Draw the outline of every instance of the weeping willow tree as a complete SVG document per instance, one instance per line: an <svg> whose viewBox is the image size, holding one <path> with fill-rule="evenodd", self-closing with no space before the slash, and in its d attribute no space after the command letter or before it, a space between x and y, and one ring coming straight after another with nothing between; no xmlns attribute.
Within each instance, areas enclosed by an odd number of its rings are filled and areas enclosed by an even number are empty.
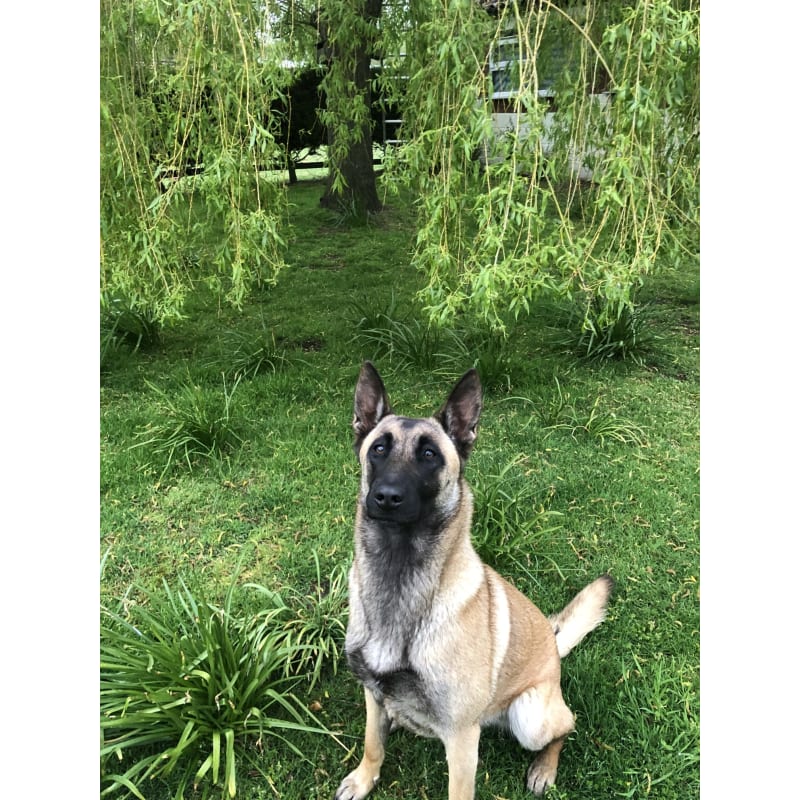
<svg viewBox="0 0 800 800"><path fill-rule="evenodd" d="M699 233L699 4L658 0L588 2L575 6L543 0L494 4L488 10L473 0L409 1L413 31L404 65L409 77L404 103L406 144L391 173L413 189L420 211L414 260L426 283L420 293L433 319L443 323L462 312L478 315L495 328L504 329L509 316L528 311L535 297L545 294L572 297L611 318L633 302L645 276L661 266L697 260ZM497 119L505 120L506 131L498 133Z"/></svg>
<svg viewBox="0 0 800 800"><path fill-rule="evenodd" d="M104 288L122 292L164 317L179 313L184 296L197 281L205 281L237 304L254 284L273 281L282 264L285 190L263 170L282 157L273 100L284 96L297 64L322 63L330 174L322 203L358 213L380 209L372 163L370 107L376 97L401 108L403 146L386 155L384 189L409 186L420 213L413 259L423 282L419 295L433 320L444 324L461 312L477 315L499 330L541 295L568 296L611 317L635 302L637 289L655 268L697 260L699 219L699 3L694 0L590 0L581 4L541 0L248 0L103 0L101 4L101 186L102 280Z"/></svg>
<svg viewBox="0 0 800 800"><path fill-rule="evenodd" d="M299 69L321 62L325 67L323 87L328 99L320 114L329 134L330 179L322 202L332 207L362 213L379 211L370 132L371 82L370 63L376 47L381 0L176 0L101 0L101 286L105 296L121 296L161 321L180 316L186 296L201 281L237 305L255 285L273 282L283 264L286 190L268 171L285 162L285 143L279 142L281 100Z"/></svg>
<svg viewBox="0 0 800 800"><path fill-rule="evenodd" d="M372 124L371 108L373 100L371 64L378 53L379 31L377 25L382 9L382 0L327 0L320 12L322 44L327 71L323 84L327 102L324 118L328 131L330 170L326 190L320 202L326 207L344 210L356 217L381 210L373 167Z"/></svg>
<svg viewBox="0 0 800 800"><path fill-rule="evenodd" d="M260 172L282 156L274 134L276 123L269 102L284 92L290 75L279 65L284 53L269 39L270 6L245 0L195 0L171 3L164 0L101 0L101 286L107 293L120 293L163 320L180 314L186 294L200 281L207 283L233 303L239 303L254 284L272 282L282 264L284 190Z"/></svg>
<svg viewBox="0 0 800 800"><path fill-rule="evenodd" d="M378 89L373 68L380 60L382 33L380 29L384 0L277 0L279 10L275 17L273 32L290 50L294 65L316 64L321 77L320 89L324 99L317 112L326 133L326 153L329 173L320 203L346 217L363 218L366 214L380 212L381 206L373 164L372 117Z"/></svg>

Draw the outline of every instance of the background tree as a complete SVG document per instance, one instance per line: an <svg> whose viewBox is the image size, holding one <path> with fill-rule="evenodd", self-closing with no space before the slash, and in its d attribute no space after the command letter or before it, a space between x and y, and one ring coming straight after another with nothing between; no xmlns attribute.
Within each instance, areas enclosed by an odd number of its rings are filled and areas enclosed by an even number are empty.
<svg viewBox="0 0 800 800"><path fill-rule="evenodd" d="M419 225L414 259L426 284L419 294L433 318L443 323L462 311L478 315L499 330L543 293L571 297L602 319L611 320L635 302L636 291L650 270L698 258L699 199L699 3L641 0L631 5L613 0L576 7L546 1L494 4L491 16L470 0L447 0L437 5L411 1L409 6L415 25L405 66L410 77L404 103L404 151L390 175L410 186L419 201ZM505 56L516 92L507 102L517 121L504 137L492 129L492 79L488 55L510 34ZM556 102L540 94L546 79Z"/></svg>
<svg viewBox="0 0 800 800"><path fill-rule="evenodd" d="M233 0L223 8L210 0L167 4L164 0L103 0L101 7L101 179L102 286L110 292L122 292L163 318L179 313L183 298L201 280L237 304L254 284L273 281L282 264L285 192L261 171L284 159L287 133L280 128L288 87L300 69L324 61L322 121L327 129L330 172L322 203L358 216L381 208L372 163L371 113L375 85L383 101L400 105L404 146L384 161L386 191L405 184L418 200L419 218L414 259L423 282L419 297L433 320L443 323L465 311L502 330L539 295L572 297L588 311L610 320L635 303L637 289L651 270L697 258L699 201L699 3L689 0L607 0L574 7L545 0L493 4L483 0L406 1L386 4L381 0ZM490 58L503 44L507 76L517 89L506 105L516 113L511 130L499 137L492 128L494 70ZM382 56L383 69L373 77L369 65Z"/></svg>
<svg viewBox="0 0 800 800"><path fill-rule="evenodd" d="M321 89L322 69L315 67L310 67L296 70L285 96L276 98L272 102L272 112L278 117L279 123L278 139L284 148L286 155L285 159L291 185L297 182L297 163L308 156L317 154L327 138L325 129L319 115L324 106L324 96Z"/></svg>
<svg viewBox="0 0 800 800"><path fill-rule="evenodd" d="M283 95L289 76L268 42L269 18L265 9L245 0L233 0L223 6L210 0L171 4L154 0L102 0L101 9L101 286L110 293L124 293L136 304L149 307L162 319L179 314L186 295L199 280L208 283L233 303L239 303L253 284L273 281L282 264L283 189L260 176L260 168L280 157L269 100ZM203 173L190 180L176 178L195 173Z"/></svg>
<svg viewBox="0 0 800 800"><path fill-rule="evenodd" d="M373 164L372 117L372 84L371 61L378 51L378 33L377 22L381 14L382 0L326 0L320 7L320 45L327 70L323 83L327 106L323 115L328 131L328 152L330 167L326 189L320 203L324 206L360 216L367 212L378 212L381 207Z"/></svg>

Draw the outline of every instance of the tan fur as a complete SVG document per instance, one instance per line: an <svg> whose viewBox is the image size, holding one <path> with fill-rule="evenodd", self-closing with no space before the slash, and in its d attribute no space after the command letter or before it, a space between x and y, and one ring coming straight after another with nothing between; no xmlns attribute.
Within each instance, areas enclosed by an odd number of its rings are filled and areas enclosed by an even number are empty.
<svg viewBox="0 0 800 800"><path fill-rule="evenodd" d="M557 637L559 656L563 658L589 633L604 621L606 614L606 605L611 589L610 579L606 576L601 576L583 589L561 612L550 616L549 620Z"/></svg>
<svg viewBox="0 0 800 800"><path fill-rule="evenodd" d="M528 772L527 785L536 794L542 794L554 781L563 740L574 727L574 717L563 701L560 685L560 658L603 620L613 581L605 575L582 590L562 611L548 618L525 596L480 560L471 543L472 495L461 474L463 461L472 446L481 403L476 373L466 374L436 418L411 420L393 415L380 378L370 365L364 365L357 389L354 422L363 477L356 514L355 556L350 576L350 615L346 646L352 669L365 685L367 716L364 755L358 767L342 781L335 800L362 800L378 781L390 725L399 723L418 733L439 738L445 745L449 774L448 800L473 800L481 725L500 724L508 727L524 747L539 752ZM405 508L416 484L404 482L416 469L420 474L419 487L426 504L420 522L403 526L392 524L389 493L398 509ZM430 473L417 465L427 442L442 462L437 473ZM432 534L425 533L429 520L442 518ZM429 485L436 478L432 499Z"/></svg>

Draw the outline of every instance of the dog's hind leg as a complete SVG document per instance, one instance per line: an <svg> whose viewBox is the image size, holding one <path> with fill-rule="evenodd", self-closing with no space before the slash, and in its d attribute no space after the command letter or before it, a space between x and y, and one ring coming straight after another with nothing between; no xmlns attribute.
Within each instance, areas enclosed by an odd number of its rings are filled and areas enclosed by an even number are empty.
<svg viewBox="0 0 800 800"><path fill-rule="evenodd" d="M474 796L475 778L478 761L479 742L481 731L480 725L475 725L462 729L447 737L444 742L448 764L448 800L473 800Z"/></svg>
<svg viewBox="0 0 800 800"><path fill-rule="evenodd" d="M527 786L536 795L542 795L548 787L554 784L560 754L566 735L574 729L574 716L565 703L562 696L560 686L556 684L548 687L532 687L519 695L511 704L508 710L508 719L511 730L523 747L533 751L540 751L528 770L527 779Z"/></svg>
<svg viewBox="0 0 800 800"><path fill-rule="evenodd" d="M373 788L378 781L385 754L385 744L391 725L390 719L383 706L376 701L371 691L365 688L366 722L364 754L359 766L344 779L336 792L334 800L362 800Z"/></svg>

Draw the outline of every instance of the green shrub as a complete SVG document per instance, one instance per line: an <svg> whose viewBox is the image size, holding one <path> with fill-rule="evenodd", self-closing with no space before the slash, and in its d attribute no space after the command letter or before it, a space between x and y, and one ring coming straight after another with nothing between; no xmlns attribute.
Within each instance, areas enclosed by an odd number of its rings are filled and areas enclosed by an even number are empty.
<svg viewBox="0 0 800 800"><path fill-rule="evenodd" d="M641 366L656 340L650 321L651 311L649 305L624 305L613 311L595 299L590 304L578 327L573 316L572 328L561 341L582 359L590 363L601 363L607 360L631 361Z"/></svg>
<svg viewBox="0 0 800 800"><path fill-rule="evenodd" d="M433 371L441 368L443 355L452 343L453 333L448 329L438 327L413 315L398 316L393 298L387 309L383 311L362 310L356 306L357 317L356 328L353 340L366 356L376 361L387 360L401 369L410 367Z"/></svg>
<svg viewBox="0 0 800 800"><path fill-rule="evenodd" d="M116 365L121 362L130 351L121 338L115 335L114 329L101 326L100 335L100 368L101 374L106 373Z"/></svg>
<svg viewBox="0 0 800 800"><path fill-rule="evenodd" d="M146 349L156 346L160 341L161 327L152 310L134 304L127 298L105 292L101 294L100 317L100 363L101 371L106 371L126 355L140 349Z"/></svg>
<svg viewBox="0 0 800 800"><path fill-rule="evenodd" d="M262 749L271 736L282 740L302 758L302 754L284 734L289 731L325 732L291 692L293 680L290 669L305 645L291 642L276 619L286 611L280 597L260 586L260 596L269 599L266 607L254 614L240 612L234 607L235 589L232 583L220 608L192 593L182 581L180 589L172 592L164 582L164 594L146 593L146 605L126 604L123 611L102 607L100 683L102 797L126 789L141 799L143 782L158 776L179 775L180 794L190 782L197 787L209 778L215 786L221 784L229 797L236 796L236 769L252 745Z"/></svg>
<svg viewBox="0 0 800 800"><path fill-rule="evenodd" d="M629 420L617 416L615 412L600 408L601 399L598 395L588 415L573 418L572 435L579 431L584 432L590 436L599 439L603 442L608 439L622 443L643 446L645 442L645 434L641 427Z"/></svg>
<svg viewBox="0 0 800 800"><path fill-rule="evenodd" d="M330 664L335 675L346 632L347 608L347 572L343 565L338 565L325 579L321 573L318 553L314 551L313 556L316 573L315 583L306 593L295 590L289 593L290 610L283 624L287 643L294 648L295 654L291 666L293 672L308 678L312 687L318 681L325 666Z"/></svg>
<svg viewBox="0 0 800 800"><path fill-rule="evenodd" d="M601 396L596 397L589 411L580 411L571 400L570 394L562 390L559 380L555 379L557 393L549 399L541 399L534 402L534 417L546 432L565 431L575 438L580 434L599 439L603 443L607 439L626 444L644 445L645 441L645 433L641 427L629 420L617 416L616 412L601 407Z"/></svg>
<svg viewBox="0 0 800 800"><path fill-rule="evenodd" d="M161 326L152 310L135 303L128 298L121 295L114 295L107 293L101 293L101 312L100 316L102 337L112 337L120 342L125 342L135 349L152 347L159 343Z"/></svg>
<svg viewBox="0 0 800 800"><path fill-rule="evenodd" d="M239 431L242 423L234 402L234 395L239 383L238 378L230 390L224 384L222 392L207 390L187 378L173 394L146 381L155 395L157 418L135 434L139 440L133 447L147 447L150 451L166 460L162 475L168 470L176 457L182 457L191 470L196 457L218 457L242 440Z"/></svg>
<svg viewBox="0 0 800 800"><path fill-rule="evenodd" d="M561 427L565 420L575 415L574 407L570 403L570 394L563 391L558 378L554 377L556 388L556 394L548 398L537 398L533 403L535 417L543 429L548 429Z"/></svg>
<svg viewBox="0 0 800 800"><path fill-rule="evenodd" d="M536 539L557 530L562 526L555 521L560 514L545 509L541 504L537 505L536 484L521 470L525 457L518 455L493 472L485 468L476 471L471 481L474 498L474 507L472 525L472 537L474 546L483 559L496 566L516 562L520 556L533 555Z"/></svg>
<svg viewBox="0 0 800 800"><path fill-rule="evenodd" d="M251 378L257 375L278 372L287 368L290 360L286 347L281 346L276 343L274 332L262 328L255 333L236 329L228 331L223 341L223 352L220 358L210 362L209 366L235 380L239 378Z"/></svg>
<svg viewBox="0 0 800 800"><path fill-rule="evenodd" d="M356 330L353 340L365 356L377 361L386 360L399 368L415 368L431 372L444 380L453 380L472 367L477 368L485 389L509 388L516 369L511 356L512 349L506 336L483 327L457 328L441 327L430 323L424 313L411 311L404 314L399 313L394 295L384 309L374 309L365 301L351 305Z"/></svg>
<svg viewBox="0 0 800 800"><path fill-rule="evenodd" d="M513 350L509 338L488 328L481 328L466 331L461 339L457 339L464 354L467 364L477 369L483 387L488 390L501 390L509 391L518 370L517 365L513 358Z"/></svg>

